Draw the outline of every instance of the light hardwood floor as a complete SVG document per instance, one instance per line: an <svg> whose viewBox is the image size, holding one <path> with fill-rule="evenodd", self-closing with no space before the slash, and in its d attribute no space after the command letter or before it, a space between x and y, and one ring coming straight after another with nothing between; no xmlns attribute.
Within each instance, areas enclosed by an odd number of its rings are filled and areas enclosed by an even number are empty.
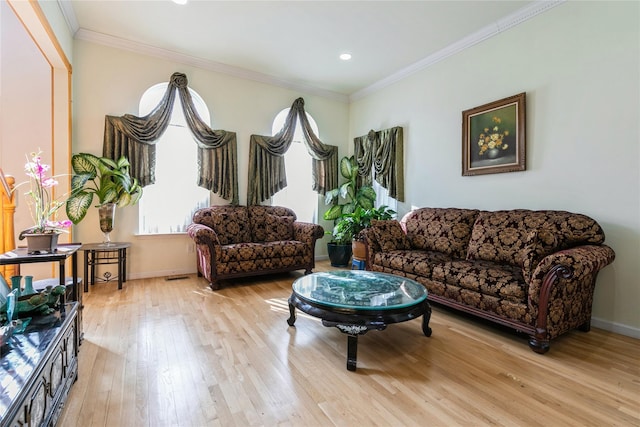
<svg viewBox="0 0 640 427"><path fill-rule="evenodd" d="M530 351L525 337L434 306L431 324L434 333L429 339L422 334L420 319L393 325L382 331L372 331L359 338L357 372L346 371L347 336L298 311L296 327L287 326L288 302L292 281L302 273L295 273L234 281L214 293L204 279L191 275L187 279L170 281L160 278L128 281L120 292L115 282L94 285L85 295L84 340L80 349L79 378L72 389L58 426L359 426L627 426L640 426L640 341L596 329L588 333L574 331L552 342L550 352L542 356ZM315 272L330 269L328 262L319 262Z"/></svg>

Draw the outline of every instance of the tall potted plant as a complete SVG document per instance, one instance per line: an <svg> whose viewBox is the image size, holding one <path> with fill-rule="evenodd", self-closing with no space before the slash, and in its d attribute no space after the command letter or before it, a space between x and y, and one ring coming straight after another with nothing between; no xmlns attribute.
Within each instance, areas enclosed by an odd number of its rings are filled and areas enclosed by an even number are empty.
<svg viewBox="0 0 640 427"><path fill-rule="evenodd" d="M136 204L142 196L142 188L136 179L130 176L129 171L130 162L124 156L116 161L106 157L100 157L87 153L80 153L72 156L71 163L74 172L71 185L71 194L66 203L66 210L68 218L75 224L79 223L86 215L89 208L93 202L94 196L97 196L101 230L105 235L105 243L110 243L109 234L113 227L115 208Z"/></svg>
<svg viewBox="0 0 640 427"><path fill-rule="evenodd" d="M376 196L374 189L370 185L358 186L357 182L358 172L358 166L354 156L345 156L340 161L339 167L340 173L345 180L340 186L327 192L324 202L331 207L323 214L324 220L334 220L334 229L326 234L330 234L334 237L327 245L328 253L332 266L347 266L352 254L351 243L354 235L349 221L343 221L343 216L353 214L357 208L369 209L373 207Z"/></svg>
<svg viewBox="0 0 640 427"><path fill-rule="evenodd" d="M368 185L357 186L358 166L354 156L345 157L340 160L340 174L347 180L337 188L328 192L325 199L325 203L332 206L323 215L325 220L334 220L334 227L332 231L327 233L333 236L332 241L328 243L328 253L332 266L347 266L353 252L353 244L359 232L370 225L372 219L391 219L395 212L386 206L374 208L376 193L372 186Z"/></svg>

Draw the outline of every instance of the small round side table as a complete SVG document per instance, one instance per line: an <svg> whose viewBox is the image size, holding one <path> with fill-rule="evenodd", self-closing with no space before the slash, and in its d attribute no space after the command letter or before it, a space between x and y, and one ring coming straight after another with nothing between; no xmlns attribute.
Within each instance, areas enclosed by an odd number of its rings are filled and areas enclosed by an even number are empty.
<svg viewBox="0 0 640 427"><path fill-rule="evenodd" d="M88 286L97 282L95 265L114 264L118 264L118 269L117 276L109 276L104 278L100 278L101 281L107 282L113 280L118 279L118 289L122 290L122 283L126 281L126 268L127 250L132 244L128 242L111 242L109 243L95 243L83 244L80 250L84 251L84 292L88 292Z"/></svg>

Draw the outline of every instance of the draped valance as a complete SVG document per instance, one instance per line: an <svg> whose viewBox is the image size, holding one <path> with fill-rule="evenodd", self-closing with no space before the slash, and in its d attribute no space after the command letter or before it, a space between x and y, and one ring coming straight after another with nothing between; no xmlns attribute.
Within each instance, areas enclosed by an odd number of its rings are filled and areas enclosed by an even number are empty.
<svg viewBox="0 0 640 427"><path fill-rule="evenodd" d="M404 199L403 141L403 127L394 127L378 131L371 130L367 135L354 138L354 156L357 162L359 169L358 185L370 184L372 176L380 185L389 191L389 196L403 203Z"/></svg>
<svg viewBox="0 0 640 427"><path fill-rule="evenodd" d="M198 147L198 185L218 194L233 204L238 204L237 142L235 133L222 130L213 130L203 122L197 113L190 94L186 74L174 73L171 78L161 102L147 116L139 117L127 113L121 117L106 115L103 148L103 156L115 159L125 155L131 164L130 173L144 186L155 183L156 142L168 127L173 109L176 89L183 109L188 127L194 136Z"/></svg>
<svg viewBox="0 0 640 427"><path fill-rule="evenodd" d="M283 127L275 136L250 135L250 145L248 175L248 205L256 205L266 200L287 186L285 166L283 157L291 145L295 131L297 120L300 120L304 137L304 143L309 154L312 158L312 190L324 195L328 191L338 186L338 147L322 143L313 131L308 121L304 108L304 98L298 98L292 104Z"/></svg>

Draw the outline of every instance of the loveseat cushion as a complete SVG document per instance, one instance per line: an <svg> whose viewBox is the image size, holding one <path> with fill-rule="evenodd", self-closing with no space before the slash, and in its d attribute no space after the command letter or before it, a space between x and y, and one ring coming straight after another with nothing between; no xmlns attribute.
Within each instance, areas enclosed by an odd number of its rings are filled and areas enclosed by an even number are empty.
<svg viewBox="0 0 640 427"><path fill-rule="evenodd" d="M451 208L420 208L408 213L401 219L412 248L441 252L459 258L465 258L472 228L479 211L474 210Z"/></svg>
<svg viewBox="0 0 640 427"><path fill-rule="evenodd" d="M582 244L600 244L604 242L604 233L596 221L584 215L561 211L548 211L510 210L509 211L481 212L474 225L468 247L467 259L471 260L475 259L493 261L523 267L530 231L543 230L555 235L554 246L545 248L549 253L575 246Z"/></svg>
<svg viewBox="0 0 640 427"><path fill-rule="evenodd" d="M295 222L295 218L291 216L279 216L271 214L267 214L265 217L265 227L266 231L264 241L267 242L291 240L293 237L293 223Z"/></svg>
<svg viewBox="0 0 640 427"><path fill-rule="evenodd" d="M216 261L221 264L233 262L246 261L260 259L272 259L292 257L297 255L304 256L308 256L310 251L308 245L298 241L288 240L290 241L278 241L259 243L241 243L222 246L216 246L215 250Z"/></svg>
<svg viewBox="0 0 640 427"><path fill-rule="evenodd" d="M284 217L291 217L295 223L296 215L292 210L284 207L276 206L271 206L253 205L248 207L249 219L251 223L251 241L256 242L275 241L273 240L267 240L267 238L280 240L286 240L284 239L277 239L278 236L270 229L270 225L272 225L277 221L272 218L268 218L268 215ZM291 233L289 238L291 238L293 234L293 230L291 228ZM271 221L269 226L266 222ZM283 229L287 227L282 227Z"/></svg>
<svg viewBox="0 0 640 427"><path fill-rule="evenodd" d="M251 242L251 236L247 208L243 206L215 206L215 209L207 208L200 209L194 213L193 222L205 225L212 229L216 233L219 243L223 245L247 242Z"/></svg>
<svg viewBox="0 0 640 427"><path fill-rule="evenodd" d="M395 250L401 250L410 249L410 243L406 235L399 222L395 220L371 220L371 226L374 231L376 239L383 252L387 252Z"/></svg>
<svg viewBox="0 0 640 427"><path fill-rule="evenodd" d="M432 270L431 279L448 285L456 286L483 294L501 298L520 303L525 302L527 297L527 290L522 273L522 269L515 266L485 261L452 260L433 266Z"/></svg>

